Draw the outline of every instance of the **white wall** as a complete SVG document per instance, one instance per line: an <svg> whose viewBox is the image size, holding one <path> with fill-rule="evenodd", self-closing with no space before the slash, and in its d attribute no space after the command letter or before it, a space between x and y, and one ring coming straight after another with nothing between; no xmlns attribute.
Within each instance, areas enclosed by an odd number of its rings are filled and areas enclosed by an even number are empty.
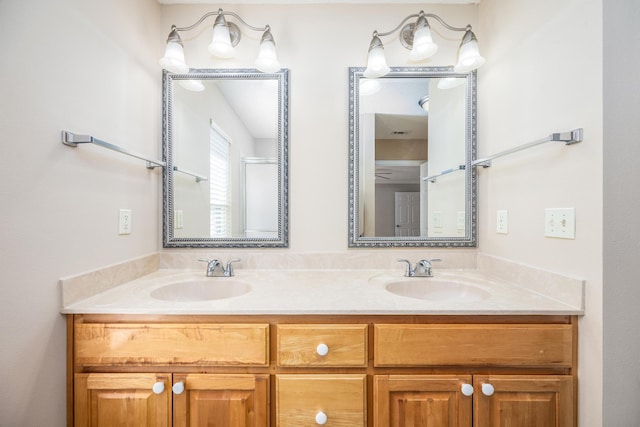
<svg viewBox="0 0 640 427"><path fill-rule="evenodd" d="M60 278L157 251L159 244L160 170L148 171L144 163L94 146L68 147L60 143L60 130L91 134L107 141L160 159L161 73L157 65L158 53L166 36L159 31L159 7L154 0L135 1L121 0L1 0L0 5L0 37L4 40L0 76L3 86L0 97L0 123L2 151L0 158L0 195L3 212L0 216L0 261L2 277L0 281L0 364L3 368L0 389L0 426L64 426L66 417L65 319L60 313ZM133 232L128 236L117 236L119 208L131 208Z"/></svg>
<svg viewBox="0 0 640 427"><path fill-rule="evenodd" d="M640 426L640 408L638 397L640 393L640 311L637 306L640 301L640 289L637 270L640 235L637 213L640 209L640 171L638 164L640 157L640 122L637 117L640 112L640 86L637 81L637 71L640 66L640 39L637 34L637 24L640 20L640 3L635 0L604 0L604 127L604 289L604 426Z"/></svg>
<svg viewBox="0 0 640 427"><path fill-rule="evenodd" d="M557 132L584 127L584 142L571 146L552 143L494 161L491 168L479 171L479 250L485 253L586 280L586 315L579 321L579 422L581 427L600 426L602 419L602 196L603 192L602 175L602 0L482 0L479 7L479 41L488 63L479 71L479 158ZM544 238L544 208L576 207L576 240ZM495 233L497 209L508 209L509 235Z"/></svg>

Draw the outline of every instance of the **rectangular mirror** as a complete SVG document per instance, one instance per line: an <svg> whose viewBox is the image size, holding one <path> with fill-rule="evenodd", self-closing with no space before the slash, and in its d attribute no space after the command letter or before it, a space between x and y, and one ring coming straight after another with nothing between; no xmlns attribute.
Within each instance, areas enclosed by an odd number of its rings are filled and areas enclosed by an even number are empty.
<svg viewBox="0 0 640 427"><path fill-rule="evenodd" d="M349 204L349 247L408 247L415 246L474 247L476 243L476 171L471 165L476 153L476 73L456 74L451 67L395 68L386 76L370 80L363 76L364 68L349 68Z"/></svg>
<svg viewBox="0 0 640 427"><path fill-rule="evenodd" d="M163 176L163 247L288 247L288 70L265 74L255 70L193 69L187 74L173 74L165 71L163 78L163 159L167 164Z"/></svg>

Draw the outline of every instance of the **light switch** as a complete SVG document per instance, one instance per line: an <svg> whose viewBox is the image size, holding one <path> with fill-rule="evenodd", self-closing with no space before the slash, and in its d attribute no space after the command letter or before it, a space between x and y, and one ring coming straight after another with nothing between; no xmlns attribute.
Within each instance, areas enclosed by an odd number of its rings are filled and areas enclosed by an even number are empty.
<svg viewBox="0 0 640 427"><path fill-rule="evenodd" d="M545 229L544 236L549 237L571 239L575 239L575 208L547 208L545 211Z"/></svg>

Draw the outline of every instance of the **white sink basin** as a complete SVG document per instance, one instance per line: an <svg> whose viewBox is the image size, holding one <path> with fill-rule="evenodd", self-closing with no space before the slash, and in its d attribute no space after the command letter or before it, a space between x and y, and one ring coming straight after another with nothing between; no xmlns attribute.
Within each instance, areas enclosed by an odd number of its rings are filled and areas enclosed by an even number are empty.
<svg viewBox="0 0 640 427"><path fill-rule="evenodd" d="M434 301L457 301L466 302L479 301L487 298L491 295L486 291L476 286L454 281L448 281L429 278L420 279L413 278L386 284L386 290L396 295L418 299Z"/></svg>
<svg viewBox="0 0 640 427"><path fill-rule="evenodd" d="M167 301L202 301L226 299L239 296L248 293L251 289L250 285L244 282L232 279L222 278L211 278L200 280L174 283L163 286L152 291L150 295L156 299Z"/></svg>

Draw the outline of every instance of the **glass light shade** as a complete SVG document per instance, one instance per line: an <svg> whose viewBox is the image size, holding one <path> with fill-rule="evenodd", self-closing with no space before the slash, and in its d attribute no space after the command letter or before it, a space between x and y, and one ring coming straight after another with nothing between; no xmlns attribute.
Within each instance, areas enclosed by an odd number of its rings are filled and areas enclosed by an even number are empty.
<svg viewBox="0 0 640 427"><path fill-rule="evenodd" d="M178 80L178 83L184 88L190 91L195 92L200 92L205 90L205 88L203 84L200 80Z"/></svg>
<svg viewBox="0 0 640 427"><path fill-rule="evenodd" d="M383 46L378 37L374 36L373 40L372 40L368 55L367 66L363 74L367 78L376 78L384 76L390 72L390 67L387 65Z"/></svg>
<svg viewBox="0 0 640 427"><path fill-rule="evenodd" d="M160 59L159 64L160 62L161 67L173 73L180 74L188 73L189 69L188 65L185 62L184 51L182 45L177 42L171 41L167 43L164 57Z"/></svg>
<svg viewBox="0 0 640 427"><path fill-rule="evenodd" d="M471 31L467 31L460 46L458 54L458 61L454 68L455 72L465 73L477 69L485 63L485 59L480 54L477 40ZM467 38L467 34L471 34L471 37Z"/></svg>
<svg viewBox="0 0 640 427"><path fill-rule="evenodd" d="M381 87L380 81L373 79L374 80L368 79L361 79L360 82L359 92L360 96L366 96L374 94L380 91Z"/></svg>
<svg viewBox="0 0 640 427"><path fill-rule="evenodd" d="M434 55L438 51L438 46L433 41L430 29L428 25L426 25L416 29L413 39L413 45L408 58L413 61L422 61Z"/></svg>
<svg viewBox="0 0 640 427"><path fill-rule="evenodd" d="M235 52L231 42L229 29L224 18L220 15L215 24L214 23L212 41L208 48L209 52L213 55L219 58L230 58L234 56ZM222 17L221 21L218 20Z"/></svg>
<svg viewBox="0 0 640 427"><path fill-rule="evenodd" d="M447 77L439 80L437 87L444 90L454 88L463 84L467 81L463 78Z"/></svg>
<svg viewBox="0 0 640 427"><path fill-rule="evenodd" d="M267 73L271 73L279 71L281 67L277 58L275 43L269 31L266 31L263 36L261 42L258 56L256 60L256 68L261 71Z"/></svg>

